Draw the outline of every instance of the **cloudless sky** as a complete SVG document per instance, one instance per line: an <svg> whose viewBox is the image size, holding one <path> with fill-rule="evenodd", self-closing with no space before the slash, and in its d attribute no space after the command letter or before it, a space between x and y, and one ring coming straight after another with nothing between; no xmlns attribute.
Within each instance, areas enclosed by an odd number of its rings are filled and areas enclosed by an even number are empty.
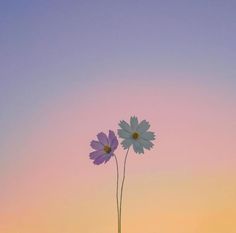
<svg viewBox="0 0 236 233"><path fill-rule="evenodd" d="M68 229L69 233L84 231L89 225L77 225L77 200L74 196L81 192L74 188L77 178L86 177L94 192L98 192L97 179L93 180L97 173L97 169L90 173L90 161L79 156L78 148L82 147L80 154L87 157L89 140L101 126L112 125L121 117L136 113L150 118L160 138L159 145L150 157L145 158L141 169L136 160L137 171L134 165L130 165L130 169L142 174L140 188L146 191L145 180L150 181L149 195L159 194L159 184L164 190L145 221L154 221L156 212L163 199L168 203L170 199L177 205L173 209L161 207L159 217L165 233L174 232L169 227L169 216L173 222L180 209L178 203L185 203L183 216L189 217L187 204L179 197L168 197L168 191L178 192L178 188L186 181L169 181L165 176L163 183L156 183L157 169L170 170L189 166L189 171L199 164L198 171L202 176L202 168L208 169L215 166L219 169L219 182L212 186L205 182L210 177L202 178L201 185L195 179L182 188L187 192L183 196L191 196L196 206L192 210L194 224L200 217L204 219L205 201L212 218L212 232L216 233L213 227L218 218L222 223L217 229L225 229L223 222L235 215L225 209L226 214L215 217L212 207L231 206L236 210L229 196L236 192L235 181L232 175L228 185L222 177L228 175L227 168L233 172L236 162L235 158L236 96L236 0L178 0L136 1L74 0L62 1L2 0L0 4L0 183L4 190L0 195L6 208L0 211L0 218L4 219L3 228L6 233L30 233L37 228L37 232L54 233L67 232L64 228L60 228L57 214L64 211L60 195L64 195L73 211L67 209L63 227L69 225L73 228L75 223L77 231ZM208 190L208 194L214 195L218 187L225 187L226 192L211 205L201 191ZM54 190L58 197L55 209L41 198L50 196ZM27 215L31 216L30 207L36 211L32 215L32 228L27 225ZM131 221L133 216L130 212L127 217L127 225L131 228L136 225ZM178 233L183 233L182 225L178 223L172 223ZM86 189L81 195L86 196L88 185L85 179L81 184ZM211 233L203 224L198 233ZM40 212L46 222L45 229L39 219ZM81 199L87 206L91 198L88 194L87 198ZM84 211L80 216L89 222L89 217ZM192 222L190 220L186 232L191 233ZM47 209L52 210L52 216L44 215ZM107 187L113 186L111 180L106 180ZM198 200L202 209L196 211ZM149 228L146 233L158 233ZM132 192L126 194L132 200ZM97 176L105 178L104 172ZM43 201L43 207L36 207ZM32 206L27 201L32 198ZM166 216L160 213L167 210ZM146 193L139 199L144 200ZM101 232L105 232L101 223ZM218 233L230 233L225 230ZM187 189L192 184L194 189ZM109 210L106 216L110 218Z"/></svg>

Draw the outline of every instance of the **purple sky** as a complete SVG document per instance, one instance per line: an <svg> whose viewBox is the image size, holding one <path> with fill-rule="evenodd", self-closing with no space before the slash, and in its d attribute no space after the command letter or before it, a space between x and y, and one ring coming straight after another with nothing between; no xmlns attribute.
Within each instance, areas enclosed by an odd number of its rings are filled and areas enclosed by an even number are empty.
<svg viewBox="0 0 236 233"><path fill-rule="evenodd" d="M13 1L9 0L0 2L0 59L1 63L0 76L0 105L1 109L0 120L0 139L3 143L6 135L20 125L26 125L29 117L45 102L60 95L74 86L78 86L78 90L84 90L97 82L107 82L99 74L111 71L127 72L147 74L147 82L149 73L157 73L167 74L170 83L187 82L183 77L189 77L191 82L228 93L235 101L236 73L236 1L204 1L118 1L33 1L29 0ZM121 75L118 80L109 80L112 81L124 81Z"/></svg>

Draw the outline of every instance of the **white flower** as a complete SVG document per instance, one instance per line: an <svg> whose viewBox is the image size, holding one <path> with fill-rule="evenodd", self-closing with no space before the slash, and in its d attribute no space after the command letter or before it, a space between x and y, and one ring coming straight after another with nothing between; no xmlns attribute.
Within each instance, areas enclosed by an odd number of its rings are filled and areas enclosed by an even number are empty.
<svg viewBox="0 0 236 233"><path fill-rule="evenodd" d="M144 120L139 123L137 117L134 116L130 118L130 126L127 122L123 121L120 121L119 125L122 129L118 129L118 134L120 138L124 139L121 143L124 149L128 149L132 144L135 152L141 154L139 153L144 153L144 148L150 150L153 146L154 144L150 141L155 140L155 134L152 132L147 130L150 128L150 123L145 120Z"/></svg>

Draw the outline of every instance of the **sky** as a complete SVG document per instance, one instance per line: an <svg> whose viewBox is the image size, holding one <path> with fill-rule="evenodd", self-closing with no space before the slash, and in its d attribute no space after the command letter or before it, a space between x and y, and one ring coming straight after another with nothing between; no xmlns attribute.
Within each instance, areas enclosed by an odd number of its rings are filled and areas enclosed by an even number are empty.
<svg viewBox="0 0 236 233"><path fill-rule="evenodd" d="M146 119L157 136L153 149L140 156L131 151L128 159L124 198L123 223L124 233L234 233L236 229L236 147L235 143L236 133L236 19L235 14L236 2L232 0L220 1L130 1L43 1L0 1L0 185L0 233L73 233L77 232L92 233L116 232L115 179L115 162L113 158L106 165L94 166L89 157L91 140L95 139L98 132L112 130L117 131L119 120L129 121L130 116L136 115L139 120ZM120 146L116 152L121 165L124 158L125 151Z"/></svg>

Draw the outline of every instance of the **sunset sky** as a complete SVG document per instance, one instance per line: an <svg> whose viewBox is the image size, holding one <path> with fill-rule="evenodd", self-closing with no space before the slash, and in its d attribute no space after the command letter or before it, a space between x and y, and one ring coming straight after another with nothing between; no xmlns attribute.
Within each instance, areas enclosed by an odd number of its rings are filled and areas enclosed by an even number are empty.
<svg viewBox="0 0 236 233"><path fill-rule="evenodd" d="M131 150L127 163L127 179L125 185L123 215L123 233L236 233L236 227L236 32L236 1L202 1L102 1L50 1L11 0L0 2L0 109L0 233L116 233L115 178L115 162L113 158L105 165L95 166L89 158L91 150L89 145L99 132L117 131L120 119L128 121L131 115L148 120L157 136L154 148L143 155L137 155ZM125 151L119 146L117 155L121 164L124 158Z"/></svg>

